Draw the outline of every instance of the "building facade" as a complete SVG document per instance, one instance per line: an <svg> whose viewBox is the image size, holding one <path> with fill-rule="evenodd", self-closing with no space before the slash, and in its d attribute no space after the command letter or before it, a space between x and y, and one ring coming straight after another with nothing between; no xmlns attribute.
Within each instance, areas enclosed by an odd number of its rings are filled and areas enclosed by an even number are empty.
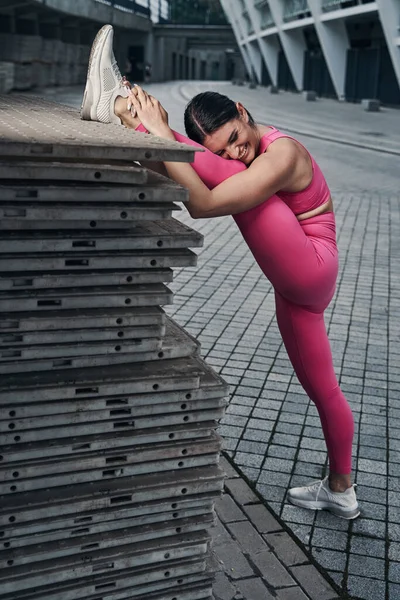
<svg viewBox="0 0 400 600"><path fill-rule="evenodd" d="M400 105L400 0L220 0L235 33L249 77L262 85L273 85L282 89L295 91L312 90L320 96L358 102L362 99L378 99L385 105Z"/></svg>
<svg viewBox="0 0 400 600"><path fill-rule="evenodd" d="M31 0L27 2L12 2L8 0L0 0L0 93L49 86L84 85L91 44L101 24L112 23L115 29L114 51L122 72L134 82L166 81L172 79L206 79L210 80L240 78L244 76L245 70L241 54L231 27L226 20L218 0L129 0Z"/></svg>

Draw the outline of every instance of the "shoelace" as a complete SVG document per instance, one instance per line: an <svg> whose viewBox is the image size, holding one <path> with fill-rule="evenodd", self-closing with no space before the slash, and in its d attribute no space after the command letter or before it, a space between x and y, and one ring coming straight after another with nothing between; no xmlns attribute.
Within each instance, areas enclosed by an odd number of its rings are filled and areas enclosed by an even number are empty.
<svg viewBox="0 0 400 600"><path fill-rule="evenodd" d="M310 493L311 492L317 491L316 497L316 501L318 499L321 489L324 483L324 480L320 481L318 481L314 482L308 486L307 485L307 489Z"/></svg>

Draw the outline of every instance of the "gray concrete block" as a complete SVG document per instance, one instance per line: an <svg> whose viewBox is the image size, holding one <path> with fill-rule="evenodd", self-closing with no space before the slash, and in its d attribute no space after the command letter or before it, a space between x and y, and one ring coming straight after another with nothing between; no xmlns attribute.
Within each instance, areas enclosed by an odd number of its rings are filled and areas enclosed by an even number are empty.
<svg viewBox="0 0 400 600"><path fill-rule="evenodd" d="M238 472L232 466L228 460L223 456L221 456L220 461L220 466L223 470L226 475L229 479L236 478L240 477L239 476Z"/></svg>
<svg viewBox="0 0 400 600"><path fill-rule="evenodd" d="M315 91L311 90L306 90L308 91L303 91L303 96L306 101L316 101L317 97L317 95Z"/></svg>
<svg viewBox="0 0 400 600"><path fill-rule="evenodd" d="M263 536L267 543L278 557L285 565L290 566L307 562L309 562L308 558L301 548L296 544L289 534L283 531L272 533Z"/></svg>
<svg viewBox="0 0 400 600"><path fill-rule="evenodd" d="M233 497L238 504L243 505L260 502L258 498L246 483L243 479L229 479L225 481L225 486L229 492Z"/></svg>
<svg viewBox="0 0 400 600"><path fill-rule="evenodd" d="M236 593L236 589L229 580L226 575L222 570L216 573L215 580L213 586L213 595L216 600L232 600Z"/></svg>
<svg viewBox="0 0 400 600"><path fill-rule="evenodd" d="M225 494L217 500L215 504L215 509L217 514L223 523L227 523L244 520L246 519L246 517L234 501L228 494Z"/></svg>
<svg viewBox="0 0 400 600"><path fill-rule="evenodd" d="M246 522L228 524L228 527L252 562L258 567L263 578L272 586L277 587L295 584L292 578L273 553L269 549L265 541L251 524Z"/></svg>
<svg viewBox="0 0 400 600"><path fill-rule="evenodd" d="M362 99L361 104L362 107L365 111L370 112L378 112L380 109L380 101L377 99Z"/></svg>
<svg viewBox="0 0 400 600"><path fill-rule="evenodd" d="M244 598L254 600L272 600L276 598L268 590L260 578L254 578L241 581L237 581L237 587L243 595Z"/></svg>
<svg viewBox="0 0 400 600"><path fill-rule="evenodd" d="M218 560L222 561L224 569L229 575L231 579L237 579L254 576L254 571L245 557L238 543L232 540L221 545L215 545L214 548L215 555L217 556Z"/></svg>
<svg viewBox="0 0 400 600"><path fill-rule="evenodd" d="M306 565L302 566L296 566L289 569L297 581L298 580L303 588L312 600L337 600L337 594L331 586L322 576L313 565Z"/></svg>
<svg viewBox="0 0 400 600"><path fill-rule="evenodd" d="M291 587L284 589L277 590L276 600L309 600L309 597L304 594L304 592L297 586L295 587Z"/></svg>
<svg viewBox="0 0 400 600"><path fill-rule="evenodd" d="M264 540L252 525L252 524L246 521L247 522L229 523L227 528L246 552L252 556L256 553L267 550L269 549Z"/></svg>
<svg viewBox="0 0 400 600"><path fill-rule="evenodd" d="M274 516L273 516L265 506L261 504L252 505L244 506L243 509L254 526L255 526L259 533L267 533L276 531L281 530L281 526Z"/></svg>

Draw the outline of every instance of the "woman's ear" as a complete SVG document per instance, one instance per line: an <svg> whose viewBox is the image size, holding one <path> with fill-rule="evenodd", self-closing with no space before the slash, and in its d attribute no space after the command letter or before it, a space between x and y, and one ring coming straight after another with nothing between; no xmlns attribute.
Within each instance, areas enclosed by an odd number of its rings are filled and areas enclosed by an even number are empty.
<svg viewBox="0 0 400 600"><path fill-rule="evenodd" d="M247 111L243 105L239 102L236 102L236 107L239 113L241 119L243 119L245 123L249 123L249 119Z"/></svg>

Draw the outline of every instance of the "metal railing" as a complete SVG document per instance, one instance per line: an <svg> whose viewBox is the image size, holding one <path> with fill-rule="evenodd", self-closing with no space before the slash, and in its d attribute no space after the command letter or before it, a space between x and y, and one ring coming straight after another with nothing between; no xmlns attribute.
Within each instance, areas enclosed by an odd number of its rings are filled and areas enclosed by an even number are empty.
<svg viewBox="0 0 400 600"><path fill-rule="evenodd" d="M283 19L286 22L295 20L311 16L311 13L308 4L307 0L286 0L284 8Z"/></svg>
<svg viewBox="0 0 400 600"><path fill-rule="evenodd" d="M376 0L322 0L322 7L323 11L327 12L340 9L348 8L356 6L368 4Z"/></svg>

